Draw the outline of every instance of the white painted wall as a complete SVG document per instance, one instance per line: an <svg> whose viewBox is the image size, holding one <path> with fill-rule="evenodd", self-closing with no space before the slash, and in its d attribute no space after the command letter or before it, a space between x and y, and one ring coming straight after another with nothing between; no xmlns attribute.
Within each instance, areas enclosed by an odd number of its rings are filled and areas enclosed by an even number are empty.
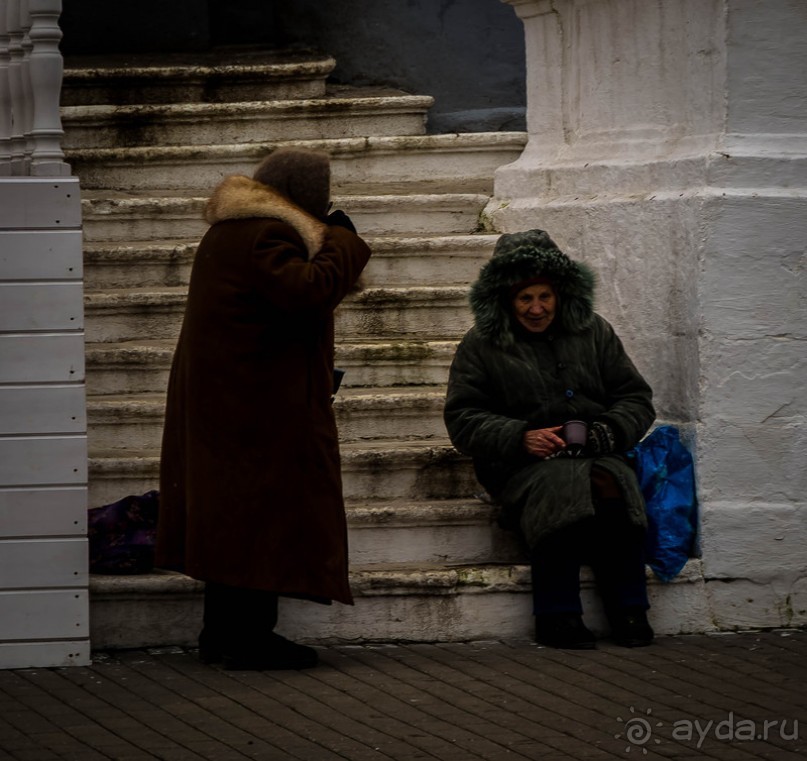
<svg viewBox="0 0 807 761"><path fill-rule="evenodd" d="M79 185L77 178L19 178L0 178L0 668L77 665L89 663L88 578L86 527L87 505L87 463L82 285L82 241Z"/></svg>
<svg viewBox="0 0 807 761"><path fill-rule="evenodd" d="M528 72L528 146L520 160L497 171L494 200L486 211L493 228L506 232L538 227L548 230L568 253L591 263L601 276L598 307L615 325L655 390L660 417L681 424L695 449L701 506L703 566L710 622L724 629L761 626L807 625L807 425L807 361L804 350L807 322L807 5L789 0L506 0L524 21Z"/></svg>

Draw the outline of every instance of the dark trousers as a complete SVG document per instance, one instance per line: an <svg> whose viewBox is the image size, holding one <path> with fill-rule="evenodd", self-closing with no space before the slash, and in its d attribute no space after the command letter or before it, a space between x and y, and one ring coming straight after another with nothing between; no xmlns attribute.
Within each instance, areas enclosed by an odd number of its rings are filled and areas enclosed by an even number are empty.
<svg viewBox="0 0 807 761"><path fill-rule="evenodd" d="M644 531L630 522L624 501L610 476L599 471L592 475L592 488L595 516L555 532L531 552L531 563L534 613L538 615L548 613L581 613L580 588L580 571L582 565L590 565L607 613L632 608L649 609L646 587L644 545Z"/></svg>
<svg viewBox="0 0 807 761"><path fill-rule="evenodd" d="M200 636L200 642L215 644L229 650L260 646L278 623L278 594L266 591L226 586L208 581L205 586L204 599L203 630Z"/></svg>

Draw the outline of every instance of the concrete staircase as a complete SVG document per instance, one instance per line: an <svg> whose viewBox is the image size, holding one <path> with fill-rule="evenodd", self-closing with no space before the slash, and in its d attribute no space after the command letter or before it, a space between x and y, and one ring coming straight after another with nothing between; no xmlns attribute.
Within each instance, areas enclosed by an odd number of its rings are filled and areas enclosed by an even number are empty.
<svg viewBox="0 0 807 761"><path fill-rule="evenodd" d="M326 86L334 61L325 55L242 53L236 56L144 61L71 62L65 74L63 117L66 155L82 184L85 243L86 328L91 507L158 487L159 446L167 374L183 311L189 270L196 244L206 228L200 213L211 188L226 174L248 173L271 148L283 144L317 146L331 152L335 207L345 209L374 249L363 292L345 301L337 317L337 363L348 370L335 405L342 441L344 486L348 509L355 608L284 601L280 630L287 635L312 642L387 640L448 640L529 635L530 627L529 574L517 542L494 525L490 507L474 497L477 488L469 463L449 446L441 419L444 385L456 342L470 324L466 288L492 250L497 236L481 232L480 216L491 196L494 169L518 157L527 138L520 133L426 135L425 124L431 98L391 91ZM91 581L91 640L95 648L195 643L201 615L201 584L175 573L126 577L95 576ZM692 567L681 578L679 597L694 596L700 577ZM677 617L659 626L660 630L681 630Z"/></svg>

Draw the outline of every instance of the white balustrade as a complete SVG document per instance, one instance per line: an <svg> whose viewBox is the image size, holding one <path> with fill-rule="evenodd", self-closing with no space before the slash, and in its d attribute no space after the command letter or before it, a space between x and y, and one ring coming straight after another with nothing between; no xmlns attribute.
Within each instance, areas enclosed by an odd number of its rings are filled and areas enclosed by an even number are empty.
<svg viewBox="0 0 807 761"><path fill-rule="evenodd" d="M9 78L10 60L10 37L8 33L8 23L7 0L0 0L0 176L11 175L11 142L12 120L12 108Z"/></svg>
<svg viewBox="0 0 807 761"><path fill-rule="evenodd" d="M58 21L62 7L61 0L0 0L0 176L70 176L70 166L64 162L61 140L63 133L59 108L63 73L63 59L58 47L62 36Z"/></svg>

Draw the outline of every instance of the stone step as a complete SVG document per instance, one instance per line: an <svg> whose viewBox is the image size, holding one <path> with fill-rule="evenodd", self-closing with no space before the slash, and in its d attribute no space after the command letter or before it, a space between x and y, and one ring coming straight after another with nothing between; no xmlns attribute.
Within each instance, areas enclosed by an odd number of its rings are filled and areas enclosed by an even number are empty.
<svg viewBox="0 0 807 761"><path fill-rule="evenodd" d="M468 499L480 491L468 458L456 452L446 439L435 441L399 441L347 443L341 446L343 492L346 500L353 502L373 500L423 500ZM89 461L89 505L95 507L111 503L126 496L142 494L159 487L159 451L119 451L92 451Z"/></svg>
<svg viewBox="0 0 807 761"><path fill-rule="evenodd" d="M412 340L408 338L389 342L368 340L364 341L340 341L336 346L336 365L347 371L342 382L346 388L356 387L425 386L444 385L448 379L448 369L456 351L458 340Z"/></svg>
<svg viewBox="0 0 807 761"><path fill-rule="evenodd" d="M336 396L333 404L341 442L372 441L431 440L444 438L446 434L442 414L446 391L441 387L404 387L388 389L342 389ZM160 448L163 428L165 401L163 393L136 395L89 397L87 401L88 431L88 444L90 451L139 450Z"/></svg>
<svg viewBox="0 0 807 761"><path fill-rule="evenodd" d="M404 500L346 503L346 512L351 562L355 567L376 564L420 564L428 566L440 563L484 563L525 562L525 550L515 534L502 529L495 523L494 508L477 499L469 500L449 500L408 501Z"/></svg>
<svg viewBox="0 0 807 761"><path fill-rule="evenodd" d="M278 632L297 641L318 645L372 642L422 642L523 639L533 637L532 604L529 565L516 563L488 564L354 565L351 571L351 582L356 604L323 606L308 602L282 599ZM154 647L170 645L195 646L201 625L203 584L176 573L156 573L137 576L90 576L91 639L96 649ZM648 570L651 623L658 635L700 633L716 629L709 615L703 569L700 560L692 559L672 583L660 584ZM581 575L581 595L587 625L598 635L608 631L591 575L586 568Z"/></svg>
<svg viewBox="0 0 807 761"><path fill-rule="evenodd" d="M408 95L400 91L330 87L324 97L312 99L266 100L236 103L179 103L144 105L92 105L61 108L61 116L64 132L63 151L155 146L205 146L253 143L281 140L292 134L296 140L320 140L370 136L421 135L425 133L426 113L433 104L432 97Z"/></svg>
<svg viewBox="0 0 807 761"><path fill-rule="evenodd" d="M83 249L84 277L85 289L93 291L134 287L170 287L187 285L199 238L188 240L160 241L131 241L85 242Z"/></svg>
<svg viewBox="0 0 807 761"><path fill-rule="evenodd" d="M222 48L217 50L184 54L161 53L153 56L132 54L66 58L63 79L61 101L63 106L118 104L180 103L212 103L319 97L325 93L325 81L336 66L336 61L330 56L304 51Z"/></svg>
<svg viewBox="0 0 807 761"><path fill-rule="evenodd" d="M489 259L498 235L461 235L401 237L391 236L368 236L367 241L374 254L361 276L366 285L402 286L428 283L433 285L467 283L475 279L480 267ZM187 285L198 239L180 241L87 242L84 247L84 262L85 288L89 290L114 289L133 287L158 287Z"/></svg>
<svg viewBox="0 0 807 761"><path fill-rule="evenodd" d="M451 236L396 237L390 236L374 237L369 240L373 255L362 276L367 285L405 286L423 284L439 285L444 284L468 284L475 280L482 265L489 260L499 235L479 234Z"/></svg>
<svg viewBox="0 0 807 761"><path fill-rule="evenodd" d="M423 286L408 288L389 288L369 287L345 299L335 313L336 332L342 339L357 338L383 338L391 340L448 340L460 338L470 326L471 319L467 301L467 288L462 286L446 287ZM187 289L181 288L135 289L85 293L85 339L90 343L177 339L184 311Z"/></svg>
<svg viewBox="0 0 807 761"><path fill-rule="evenodd" d="M85 344L86 386L88 395L124 394L129 393L139 394L156 392L164 393L167 387L169 373L176 343L173 339L163 341L138 341L118 343Z"/></svg>
<svg viewBox="0 0 807 761"><path fill-rule="evenodd" d="M448 368L456 349L457 341L401 340L397 342L368 340L336 343L336 365L347 371L342 383L343 388L407 386L432 386L447 382ZM175 346L175 340L137 342L88 344L85 352L87 392L93 395L164 392L167 387L168 376Z"/></svg>
<svg viewBox="0 0 807 761"><path fill-rule="evenodd" d="M470 234L478 228L480 215L489 199L487 194L467 193L413 194L404 195L337 195L333 197L334 206L347 212L362 235L432 236ZM209 227L202 217L207 197L153 195L144 196L125 195L83 198L82 205L84 236L87 243L134 241L174 242L190 239L199 240Z"/></svg>
<svg viewBox="0 0 807 761"><path fill-rule="evenodd" d="M347 504L346 511L348 521L350 556L352 566L388 563L400 564L475 563L523 562L526 556L524 547L513 532L502 530L495 521L495 513L492 507L478 499L471 500L405 501L375 502Z"/></svg>
<svg viewBox="0 0 807 761"><path fill-rule="evenodd" d="M493 174L497 168L518 158L526 143L526 133L516 132L459 134L359 137L324 140L289 140L225 145L106 148L65 151L66 158L81 181L82 188L140 191L156 188L182 190L205 195L226 175L235 174L251 175L256 165L272 150L281 146L296 146L325 150L331 155L332 181L335 193L356 186L383 188L397 184L424 181L431 183L465 183L475 188L483 181L492 193Z"/></svg>

